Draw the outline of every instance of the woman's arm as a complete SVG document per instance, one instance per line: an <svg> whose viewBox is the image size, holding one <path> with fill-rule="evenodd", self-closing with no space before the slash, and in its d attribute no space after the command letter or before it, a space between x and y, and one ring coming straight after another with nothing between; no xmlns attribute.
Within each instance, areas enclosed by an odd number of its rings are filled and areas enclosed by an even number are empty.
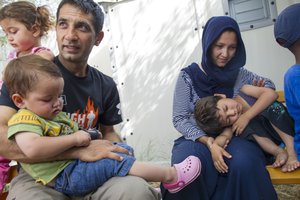
<svg viewBox="0 0 300 200"><path fill-rule="evenodd" d="M122 142L122 140L120 136L115 132L117 131L115 131L113 126L108 126L100 124L100 131L102 134L103 135L103 139L108 140L112 142Z"/></svg>
<svg viewBox="0 0 300 200"><path fill-rule="evenodd" d="M221 173L227 173L228 171L228 167L223 158L224 157L231 158L231 156L226 150L225 152L225 148L231 139L233 134L232 128L230 126L229 128L225 128L223 132L217 137L215 139L213 143L210 147L209 149L211 153L213 161L213 163L216 169Z"/></svg>
<svg viewBox="0 0 300 200"><path fill-rule="evenodd" d="M177 80L174 94L173 105L173 124L176 129L187 139L195 141L205 135L203 131L199 129L197 125L193 114L194 112L194 101L199 98L193 89L190 78L185 72L181 71ZM205 140L197 140L203 142Z"/></svg>
<svg viewBox="0 0 300 200"><path fill-rule="evenodd" d="M88 146L91 140L90 135L86 132L81 130L69 135L64 135L55 137L41 136L36 133L28 132L21 132L16 134L15 137L16 142L20 148L27 157L31 159L45 159L57 156L58 155L73 147Z"/></svg>
<svg viewBox="0 0 300 200"><path fill-rule="evenodd" d="M264 87L273 89L275 90L276 88L272 80L269 79L258 75L244 68L241 68L235 84L234 89L234 97L238 95L240 91L241 88L245 85L252 85L262 80L263 82Z"/></svg>

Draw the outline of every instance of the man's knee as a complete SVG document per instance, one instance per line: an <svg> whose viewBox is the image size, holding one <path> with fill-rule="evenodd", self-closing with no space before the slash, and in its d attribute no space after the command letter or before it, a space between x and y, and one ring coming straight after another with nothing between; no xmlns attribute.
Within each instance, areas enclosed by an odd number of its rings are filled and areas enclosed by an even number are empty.
<svg viewBox="0 0 300 200"><path fill-rule="evenodd" d="M160 193L159 193L149 185L146 181L141 178L133 176L126 176L124 177L114 177L110 179L102 186L92 195L92 199L99 199L99 197L101 197L100 199L108 199L129 200L127 199L138 200L142 199L145 200L161 200Z"/></svg>
<svg viewBox="0 0 300 200"><path fill-rule="evenodd" d="M33 179L25 172L21 169L20 168L19 174L12 180L7 200L32 200L36 199L53 200L65 200L69 199L69 198L62 194L52 189L41 184L37 184L34 179Z"/></svg>

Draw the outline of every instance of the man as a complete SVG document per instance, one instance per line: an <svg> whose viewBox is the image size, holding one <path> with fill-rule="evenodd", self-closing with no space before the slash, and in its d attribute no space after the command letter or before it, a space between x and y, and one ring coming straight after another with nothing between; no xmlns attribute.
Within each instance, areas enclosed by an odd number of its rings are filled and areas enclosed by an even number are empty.
<svg viewBox="0 0 300 200"><path fill-rule="evenodd" d="M94 69L87 64L87 60L94 45L98 46L104 36L102 30L104 16L99 6L92 0L62 0L59 5L57 12L57 22L56 29L59 54L54 61L59 67L65 80L65 84L63 97L64 103L64 109L73 120L78 122L84 128L91 124L102 132L104 140L93 140L88 147L80 148L73 148L54 158L41 160L30 160L24 155L15 143L7 140L7 123L10 117L16 112L16 108L10 99L4 84L0 98L0 155L4 156L10 159L25 162L40 162L48 160L71 159L78 159L86 161L94 161L103 158L109 158L118 160L123 159L113 152L121 152L126 154L127 150L114 145L109 141L120 141L119 137L112 126L122 121L117 106L119 103L119 96L115 84L111 78ZM108 181L96 191L84 197L67 197L49 187L38 184L24 171L20 169L19 175L12 181L10 191L7 199L20 199L24 200L41 199L51 199L55 200L72 199L111 199L115 200L122 199L146 199L144 200L160 199L159 194L148 185L142 179L130 176L122 177L114 177ZM91 111L94 115L94 120L87 116Z"/></svg>

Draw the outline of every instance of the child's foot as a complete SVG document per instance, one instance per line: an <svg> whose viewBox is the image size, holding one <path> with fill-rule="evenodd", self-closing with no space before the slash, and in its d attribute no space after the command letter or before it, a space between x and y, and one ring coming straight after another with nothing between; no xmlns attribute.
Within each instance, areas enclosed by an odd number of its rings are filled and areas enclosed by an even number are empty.
<svg viewBox="0 0 300 200"><path fill-rule="evenodd" d="M277 152L275 161L272 166L275 168L281 167L282 166L286 163L288 159L288 155L286 151L284 149L280 148L278 150L278 154Z"/></svg>
<svg viewBox="0 0 300 200"><path fill-rule="evenodd" d="M200 159L194 156L190 156L185 159L185 160L178 164L174 164L174 166L177 172L177 182L175 183L168 183L170 184L164 183L163 186L171 193L175 193L181 190L182 189L198 177L200 173L201 169L201 164Z"/></svg>
<svg viewBox="0 0 300 200"><path fill-rule="evenodd" d="M292 156L289 156L287 161L282 167L282 169L281 167L282 172L291 172L295 170L300 167L300 163L297 158L296 154Z"/></svg>

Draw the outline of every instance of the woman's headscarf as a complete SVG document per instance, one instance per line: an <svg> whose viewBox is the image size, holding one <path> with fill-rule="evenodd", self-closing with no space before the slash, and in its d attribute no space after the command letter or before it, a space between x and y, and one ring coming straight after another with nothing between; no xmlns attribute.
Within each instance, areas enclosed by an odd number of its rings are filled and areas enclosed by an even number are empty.
<svg viewBox="0 0 300 200"><path fill-rule="evenodd" d="M233 88L239 72L240 68L244 66L246 61L246 53L244 45L239 28L237 22L233 19L229 17L225 16L216 16L218 17L213 17L208 20L204 28L202 36L202 49L203 49L201 66L205 73L199 68L198 64L192 63L189 67L182 69L189 74L193 82L193 86L197 93L200 98L218 93L226 94L229 98L233 96ZM235 55L223 68L218 67L212 62L210 49L212 45L220 36L224 31L229 29L235 31L237 38L237 47Z"/></svg>

